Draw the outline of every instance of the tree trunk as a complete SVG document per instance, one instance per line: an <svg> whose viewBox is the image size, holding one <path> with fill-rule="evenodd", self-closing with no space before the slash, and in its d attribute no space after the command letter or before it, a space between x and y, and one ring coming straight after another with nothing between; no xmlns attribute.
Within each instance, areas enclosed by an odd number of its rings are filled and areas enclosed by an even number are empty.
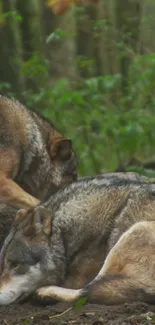
<svg viewBox="0 0 155 325"><path fill-rule="evenodd" d="M17 0L17 5L20 12L23 18L22 24L21 25L22 37L24 41L24 57L25 59L29 59L32 55L35 52L39 52L41 56L44 52L44 48L43 43L44 43L43 36L43 31L42 12L42 8L40 0L27 0L25 1L21 0Z"/></svg>
<svg viewBox="0 0 155 325"><path fill-rule="evenodd" d="M125 95L127 93L128 83L128 77L130 66L131 60L132 62L133 57L137 52L138 47L139 43L140 21L141 19L141 5L139 0L116 0L116 25L118 33L118 37L119 43L121 48L119 50L121 53L119 61L120 65L120 71L122 75L122 90Z"/></svg>
<svg viewBox="0 0 155 325"><path fill-rule="evenodd" d="M44 13L45 31L47 38L48 42L46 44L46 51L50 64L50 76L51 74L50 83L52 86L56 81L64 77L73 79L76 78L75 59L74 61L75 53L75 42L74 38L75 30L75 20L71 10L63 16L58 16L54 15L50 9L44 6Z"/></svg>
<svg viewBox="0 0 155 325"><path fill-rule="evenodd" d="M6 14L6 18L4 15L4 23L0 27L1 52L0 58L1 62L0 69L0 77L2 82L6 82L11 84L12 90L18 94L18 97L22 97L22 93L25 88L25 82L23 74L22 66L23 62L22 54L22 47L20 29L18 18L18 14L16 10L16 0L3 0L2 14Z"/></svg>
<svg viewBox="0 0 155 325"><path fill-rule="evenodd" d="M89 5L85 7L83 7L83 8L79 6L76 11L76 27L77 25L76 32L76 50L78 69L81 77L86 78L96 76L101 74L101 63L99 54L98 41L99 43L98 35L94 33L95 29L95 21L96 23L98 17L98 13L97 6L93 5Z"/></svg>
<svg viewBox="0 0 155 325"><path fill-rule="evenodd" d="M45 86L46 82L44 76L40 74L40 69L44 63L44 40L42 12L42 4L40 0L17 0L17 6L20 13L23 18L21 25L21 30L23 42L24 53L25 69L25 73L27 81L27 88L32 89L37 92L39 87Z"/></svg>

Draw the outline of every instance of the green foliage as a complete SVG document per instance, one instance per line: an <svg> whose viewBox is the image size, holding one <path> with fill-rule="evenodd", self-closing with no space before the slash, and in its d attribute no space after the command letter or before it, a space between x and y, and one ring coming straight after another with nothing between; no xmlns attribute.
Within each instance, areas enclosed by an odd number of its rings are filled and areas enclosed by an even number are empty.
<svg viewBox="0 0 155 325"><path fill-rule="evenodd" d="M80 308L84 306L85 306L86 302L87 304L88 298L89 297L85 296L81 298L75 303L74 302L73 308L75 309Z"/></svg>
<svg viewBox="0 0 155 325"><path fill-rule="evenodd" d="M125 93L122 91L123 75L119 74L99 76L84 79L80 78L75 82L65 78L57 81L53 87L49 83L50 62L36 52L23 61L22 70L26 82L33 87L27 87L20 96L29 108L35 108L40 111L53 122L64 135L72 138L74 147L78 157L80 170L81 175L90 175L118 169L122 166L126 166L132 160L136 159L142 161L154 155L155 137L155 54L151 53L143 55L135 54L132 49L126 46L125 40L132 38L132 33L129 32L124 35L119 35L117 43L118 53L117 55L119 59L131 50L132 56L130 68L128 73L127 88ZM84 72L90 72L86 75L94 75L95 57L88 57L81 55L76 58L77 70ZM113 28L108 19L98 19L93 23L92 35L95 39L103 33L108 32ZM74 36L59 28L46 37L46 45L54 41L59 43L63 39L68 39ZM0 92L6 93L9 97L13 95L19 97L19 94L12 94L12 86L8 83L4 82L0 84ZM21 23L22 18L16 11L9 11L5 13L0 12L0 18L8 19L13 16ZM152 171L148 171L135 166L131 168L141 173L152 175ZM82 6L76 9L80 15L81 19L85 19L85 11Z"/></svg>
<svg viewBox="0 0 155 325"><path fill-rule="evenodd" d="M16 20L20 22L23 20L22 16L17 13L18 12L11 10L13 11L9 11L0 15L3 17L1 18L6 19L11 17L12 19L12 17Z"/></svg>
<svg viewBox="0 0 155 325"><path fill-rule="evenodd" d="M37 91L28 90L22 94L24 100L28 107L35 108L42 112L48 118L67 136L72 138L75 150L79 159L81 175L90 175L106 171L115 170L120 166L125 165L133 158L142 161L154 154L155 142L155 98L154 93L155 77L155 55L151 55L137 56L133 62L130 73L128 92L126 96L122 95L121 90L121 82L122 78L120 74L102 76L91 78L87 80L80 80L76 82L72 82L67 79L62 79L57 82L54 87L38 87ZM48 74L48 63L41 61L40 57L36 56L24 64L25 73L30 73L32 79L43 78ZM0 84L0 90L4 88L9 95L9 84Z"/></svg>
<svg viewBox="0 0 155 325"><path fill-rule="evenodd" d="M13 11L10 11L3 13L1 9L2 9L0 4L0 26L2 23L2 25L6 23L8 19L12 18L19 22L22 22L23 19L21 15L19 14L18 13L18 12L11 10Z"/></svg>
<svg viewBox="0 0 155 325"><path fill-rule="evenodd" d="M23 63L23 68L22 66L24 76L28 79L27 80L31 81L37 86L36 88L40 87L41 84L45 83L48 77L48 71L49 67L48 60L45 60L38 52L34 53L32 57L31 57Z"/></svg>

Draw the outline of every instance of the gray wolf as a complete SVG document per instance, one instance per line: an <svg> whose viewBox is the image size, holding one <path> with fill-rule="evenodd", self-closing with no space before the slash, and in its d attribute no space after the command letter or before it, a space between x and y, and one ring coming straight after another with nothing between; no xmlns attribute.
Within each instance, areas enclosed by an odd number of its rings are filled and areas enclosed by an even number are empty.
<svg viewBox="0 0 155 325"><path fill-rule="evenodd" d="M107 173L96 176L99 178L100 176L102 179L102 183L106 182L105 183L106 187L109 183L109 187L111 183L125 180L128 184L135 182L141 184L145 183L148 184L155 183L155 181L152 177L151 179L133 172L128 172L124 173L122 172L119 172L115 173ZM12 206L8 204L0 203L0 247L1 249L2 244L10 229L13 220L19 208ZM84 180L92 179L92 177L79 177L79 180L85 181Z"/></svg>
<svg viewBox="0 0 155 325"><path fill-rule="evenodd" d="M21 300L33 293L39 299L47 301L67 301L72 303L85 295L90 303L118 304L128 301L139 300L149 302L155 302L155 274L154 270L155 262L155 185L143 183L116 178L110 181L100 176L93 178L82 180L72 184L65 188L60 190L52 196L43 204L29 210L20 209L17 214L13 225L3 245L0 256L1 275L0 280L0 305L6 305Z"/></svg>
<svg viewBox="0 0 155 325"><path fill-rule="evenodd" d="M72 147L72 143L70 139L64 138L62 134L47 120L34 111L31 111L14 99L9 99L3 96L0 96L0 201L18 208L28 208L36 206L40 201L47 199L47 197L59 189L59 188L76 180L77 176L77 161Z"/></svg>

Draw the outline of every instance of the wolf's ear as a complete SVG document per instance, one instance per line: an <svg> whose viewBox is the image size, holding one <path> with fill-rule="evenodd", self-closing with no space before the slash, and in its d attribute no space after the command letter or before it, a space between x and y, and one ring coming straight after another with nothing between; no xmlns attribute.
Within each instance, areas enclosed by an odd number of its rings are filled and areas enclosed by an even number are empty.
<svg viewBox="0 0 155 325"><path fill-rule="evenodd" d="M44 207L40 205L35 208L27 210L23 209L20 209L17 213L14 221L14 225L18 227L17 228L22 230L24 235L30 237L38 233L42 232L47 235L49 235L51 232L51 213Z"/></svg>
<svg viewBox="0 0 155 325"><path fill-rule="evenodd" d="M32 237L36 235L36 234L43 233L47 235L49 235L51 232L51 214L47 209L40 205L37 207L27 211L23 209L19 210L16 216L15 222L21 229L25 237ZM21 228L20 225L20 221L25 221L21 223Z"/></svg>
<svg viewBox="0 0 155 325"><path fill-rule="evenodd" d="M71 139L65 138L53 138L50 143L49 147L49 151L51 158L57 158L61 160L66 160L70 159L70 158L72 154L72 143Z"/></svg>
<svg viewBox="0 0 155 325"><path fill-rule="evenodd" d="M33 210L32 221L32 226L35 232L37 233L42 232L47 235L49 235L51 232L51 216L50 212L44 207L42 206L38 206Z"/></svg>

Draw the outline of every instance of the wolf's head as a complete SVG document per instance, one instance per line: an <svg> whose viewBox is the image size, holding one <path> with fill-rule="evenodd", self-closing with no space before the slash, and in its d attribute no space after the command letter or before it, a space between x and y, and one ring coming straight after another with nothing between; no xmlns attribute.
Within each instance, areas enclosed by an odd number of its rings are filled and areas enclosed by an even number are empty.
<svg viewBox="0 0 155 325"><path fill-rule="evenodd" d="M24 210L20 210L17 214L14 224L10 232L3 245L0 256L0 305L6 305L18 300L20 300L32 293L39 287L51 283L55 284L57 280L56 267L51 254L51 216L48 210L41 206L39 206L34 209L27 212Z"/></svg>
<svg viewBox="0 0 155 325"><path fill-rule="evenodd" d="M24 183L21 182L20 184L27 192L43 201L47 200L49 197L51 195L61 188L77 180L77 159L72 147L72 140L58 136L50 137L46 146L46 150L42 150L43 154L40 159L34 157L29 170L24 174Z"/></svg>

